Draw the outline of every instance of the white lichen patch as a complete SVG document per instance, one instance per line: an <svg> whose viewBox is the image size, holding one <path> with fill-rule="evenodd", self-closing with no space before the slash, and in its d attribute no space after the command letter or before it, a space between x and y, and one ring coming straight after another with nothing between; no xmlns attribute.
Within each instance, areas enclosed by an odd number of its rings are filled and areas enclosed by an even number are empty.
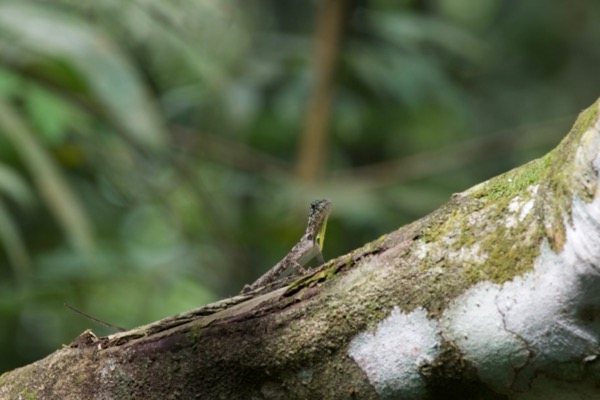
<svg viewBox="0 0 600 400"><path fill-rule="evenodd" d="M600 352L600 235L600 199L588 204L575 196L573 203L571 224L566 220L566 243L561 253L554 252L545 241L542 245L540 255L536 258L533 270L501 285L481 282L453 301L442 317L442 336L456 345L470 362L477 368L480 378L494 389L501 392L522 392L529 399L543 399L545 391L541 391L539 396L535 396L536 380L552 376L557 382L570 380L569 390L579 390L576 384L591 374L584 367L588 360L594 361Z"/></svg>
<svg viewBox="0 0 600 400"><path fill-rule="evenodd" d="M562 251L556 254L545 241L531 271L502 284L480 282L455 299L443 314L439 324L427 319L425 311L420 309L405 315L396 308L388 318L379 323L376 333L361 333L352 342L348 353L364 371L382 398L420 398L424 389L418 365L433 360L439 352L440 337L453 343L476 369L482 381L498 392L511 393L521 399L545 399L548 393L546 381L555 381L554 387L565 388L553 398L559 399L569 393L590 393L590 369L585 366L597 362L600 351L600 196L590 204L575 196L572 203L571 220L565 219L566 239ZM515 210L521 214L528 201ZM474 258L462 252L461 257ZM598 373L594 376L600 380L600 367Z"/></svg>
<svg viewBox="0 0 600 400"><path fill-rule="evenodd" d="M515 196L510 202L507 207L508 211L514 213L518 211L519 211L523 204L522 200L520 196Z"/></svg>
<svg viewBox="0 0 600 400"><path fill-rule="evenodd" d="M465 225L475 227L482 233L480 234L492 233L496 231L498 227L498 223L495 221L490 221L488 217L492 214L496 213L497 206L493 204L488 207L484 209L474 211L470 213L465 216ZM458 235L462 232L464 228L461 220L455 220L455 228Z"/></svg>
<svg viewBox="0 0 600 400"><path fill-rule="evenodd" d="M424 242L420 240L416 242L416 246L414 251L413 254L419 259L424 259L427 257L428 253L428 248L429 246Z"/></svg>
<svg viewBox="0 0 600 400"><path fill-rule="evenodd" d="M465 357L475 365L482 380L490 385L497 391L507 391L513 381L516 368L525 364L529 354L524 342L514 334L504 329L503 317L496 306L496 298L500 291L500 285L484 282L477 285L455 300L443 315L442 324L444 338L453 343L462 351Z"/></svg>
<svg viewBox="0 0 600 400"><path fill-rule="evenodd" d="M547 241L542 241L540 251L529 271L503 283L479 282L454 299L443 313L439 322L427 319L425 311L420 309L404 315L397 309L380 323L375 333L361 333L351 341L349 355L363 370L381 397L415 399L425 395L423 377L420 373L419 363L428 363L439 354L440 338L455 345L469 365L475 368L481 381L494 390L519 400L599 398L598 385L600 381L600 186L597 182L600 171L600 120L581 140L589 145L576 155L577 167L572 174L583 173L572 178L576 183L569 211L564 214L564 240L559 243L560 251L553 250ZM503 211L509 216L497 225L490 223L485 228L520 228L533 213L538 187L534 185L514 198ZM458 251L452 248L459 236L453 227L448 227L440 241L447 244L446 253L440 254L433 245L417 244L419 257L434 262L439 258L448 260L473 259L473 254L486 254L481 250ZM516 229L515 243L528 238L521 229ZM485 224L484 218L466 217L467 223ZM546 226L550 233L563 227ZM550 217L544 224L554 223Z"/></svg>
<svg viewBox="0 0 600 400"><path fill-rule="evenodd" d="M102 367L99 372L101 381L103 383L110 380L114 373L117 367L117 364L114 358L108 358L105 363Z"/></svg>
<svg viewBox="0 0 600 400"><path fill-rule="evenodd" d="M600 323L600 272L598 268L600 249L600 233L598 224L600 220L600 202L596 200L588 205L575 195L572 211L572 226L566 222L566 241L563 251L557 254L544 242L540 255L535 262L535 270L504 285L498 297L498 306L504 317L506 330L519 335L527 344L532 356L526 366L520 371L514 386L517 390L527 388L537 374L551 370L553 376L561 377L561 367L570 363L582 364L584 360L599 353ZM583 377L584 371L582 367L576 377L571 368L563 370L571 379Z"/></svg>
<svg viewBox="0 0 600 400"><path fill-rule="evenodd" d="M588 204L575 195L572 204L571 224L566 220L566 243L561 253L554 252L545 241L542 245L541 252L535 261L533 270L502 285L481 283L470 289L454 301L444 314L442 320L443 336L458 346L465 358L471 361L478 371L482 380L498 391L515 391L523 393L524 398L539 399L545 398L541 386L536 385L537 380L551 377L559 383L569 381L568 390L579 390L578 382L585 387L584 379L589 378L590 372L585 370L586 360L595 360L600 351L600 199ZM540 387L539 397L534 392Z"/></svg>
<svg viewBox="0 0 600 400"><path fill-rule="evenodd" d="M522 222L530 213L533 210L535 202L536 195L538 191L539 187L540 186L536 184L536 185L529 186L527 189L531 197L523 206L520 211L519 216L519 221Z"/></svg>
<svg viewBox="0 0 600 400"><path fill-rule="evenodd" d="M527 188L529 195L526 199L520 196L516 196L509 202L505 219L505 227L510 229L518 226L530 213L533 209L535 202L535 196L540 185L532 185Z"/></svg>
<svg viewBox="0 0 600 400"><path fill-rule="evenodd" d="M522 222L529 214L532 210L534 206L534 199L530 200L524 204L519 215L519 222Z"/></svg>
<svg viewBox="0 0 600 400"><path fill-rule="evenodd" d="M439 355L441 339L437 322L427 318L427 312L423 309L418 309L406 314L401 312L398 308L394 308L389 316L378 324L376 331L372 333L367 332L357 335L350 344L348 354L360 367L366 374L370 382L382 399L420 399L425 393L424 381L420 373L420 366L431 362Z"/></svg>
<svg viewBox="0 0 600 400"><path fill-rule="evenodd" d="M480 243L475 243L471 246L456 246L458 236L446 235L440 239L446 246L441 246L429 243L418 243L414 253L417 258L422 259L428 258L434 263L438 262L444 259L453 264L480 264L486 261L489 257L488 253L484 251ZM448 251L448 248L458 247L455 250Z"/></svg>
<svg viewBox="0 0 600 400"><path fill-rule="evenodd" d="M481 264L486 261L489 257L487 253L483 251L480 243L476 243L471 246L464 246L460 248L456 251L448 252L447 258L450 262L457 263L462 263L466 262L470 263Z"/></svg>

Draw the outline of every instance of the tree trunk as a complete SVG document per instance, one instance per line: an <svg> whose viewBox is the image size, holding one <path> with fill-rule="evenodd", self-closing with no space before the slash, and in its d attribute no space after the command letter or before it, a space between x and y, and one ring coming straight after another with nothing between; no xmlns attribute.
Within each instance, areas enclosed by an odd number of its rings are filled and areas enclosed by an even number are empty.
<svg viewBox="0 0 600 400"><path fill-rule="evenodd" d="M70 345L44 359L0 376L0 398L5 399L412 399L600 399L599 339L600 335L600 204L598 180L600 142L599 101L581 114L571 132L556 149L544 157L453 196L447 204L430 215L328 263L295 282L269 292L240 296L122 333L99 339L87 331Z"/></svg>

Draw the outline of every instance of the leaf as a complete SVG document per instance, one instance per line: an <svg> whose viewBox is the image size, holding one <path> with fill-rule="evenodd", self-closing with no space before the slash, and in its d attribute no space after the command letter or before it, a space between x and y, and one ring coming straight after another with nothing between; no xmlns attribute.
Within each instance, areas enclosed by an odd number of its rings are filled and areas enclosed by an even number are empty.
<svg viewBox="0 0 600 400"><path fill-rule="evenodd" d="M67 134L69 125L77 125L77 115L69 105L60 98L43 89L37 85L32 84L27 86L24 96L24 106L33 126L37 128L35 131L44 136L44 142L55 145L63 142Z"/></svg>
<svg viewBox="0 0 600 400"><path fill-rule="evenodd" d="M78 72L86 83L88 88L102 105L113 122L138 144L152 148L163 148L167 139L158 111L145 91L142 81L124 54L103 34L69 15L52 10L39 4L35 5L12 2L5 2L0 5L0 31L4 37L1 57L31 69L33 60L39 62L34 67L48 67L39 63L40 57L64 63L70 68Z"/></svg>
<svg viewBox="0 0 600 400"><path fill-rule="evenodd" d="M384 13L370 12L367 17L372 21L372 27L381 37L402 48L423 52L421 46L425 44L436 45L451 54L463 57L472 62L482 60L490 50L486 45L484 41L458 26L446 22L440 19L409 13Z"/></svg>
<svg viewBox="0 0 600 400"><path fill-rule="evenodd" d="M21 79L17 76L2 68L0 68L0 93L7 95L17 92L22 84Z"/></svg>
<svg viewBox="0 0 600 400"><path fill-rule="evenodd" d="M0 240L4 245L7 256L8 257L15 276L18 282L23 283L27 281L27 277L31 274L31 261L16 224L8 212L4 203L0 200Z"/></svg>
<svg viewBox="0 0 600 400"><path fill-rule="evenodd" d="M59 169L52 159L38 142L34 134L22 118L10 104L0 97L0 133L3 133L19 153L29 169L32 176L40 193L76 248L82 252L89 253L93 248L93 237L90 224L77 198L61 174Z"/></svg>
<svg viewBox="0 0 600 400"><path fill-rule="evenodd" d="M21 205L29 205L33 203L34 197L28 183L21 177L19 173L7 165L0 163L0 193L4 193L12 198L17 203Z"/></svg>

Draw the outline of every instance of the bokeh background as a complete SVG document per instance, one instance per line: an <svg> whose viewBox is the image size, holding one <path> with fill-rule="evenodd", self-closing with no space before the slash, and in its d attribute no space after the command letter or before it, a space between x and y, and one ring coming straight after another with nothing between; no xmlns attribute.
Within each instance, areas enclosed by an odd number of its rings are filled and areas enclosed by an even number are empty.
<svg viewBox="0 0 600 400"><path fill-rule="evenodd" d="M65 302L113 324L131 328L234 294L280 259L303 233L309 200L326 197L335 202L324 251L326 259L341 255L435 209L455 193L546 153L565 136L578 113L600 96L600 3L596 0L565 1L437 0L318 0L93 0L0 1L0 372L31 362L66 344L89 326L101 336L112 332L65 309Z"/></svg>

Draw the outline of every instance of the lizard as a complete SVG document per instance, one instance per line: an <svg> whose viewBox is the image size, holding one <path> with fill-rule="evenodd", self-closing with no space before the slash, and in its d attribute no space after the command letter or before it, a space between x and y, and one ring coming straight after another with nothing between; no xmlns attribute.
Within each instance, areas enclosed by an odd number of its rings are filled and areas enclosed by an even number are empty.
<svg viewBox="0 0 600 400"><path fill-rule="evenodd" d="M287 269L293 269L298 275L306 272L303 267L315 257L321 265L325 262L322 253L327 222L331 209L331 201L326 199L311 201L309 215L305 233L284 258L251 285L245 285L240 295L193 311L194 315L209 315L227 308L232 305L248 300L250 292L260 289L276 281ZM86 347L96 344L99 340L90 330L87 330L71 343L70 347ZM89 319L113 329L123 332L127 330L105 322L87 314L65 303L64 304L67 308ZM183 321L189 321L190 316L186 316ZM177 322L175 317L172 322Z"/></svg>
<svg viewBox="0 0 600 400"><path fill-rule="evenodd" d="M251 285L245 285L240 295L185 313L169 318L158 323L151 324L157 329L164 325L170 327L176 326L190 321L195 316L204 316L213 314L250 299L253 295L272 283L277 281L281 274L289 269L295 270L297 274L306 272L303 267L313 258L317 258L320 265L324 263L322 252L328 217L331 211L331 201L324 199L311 202L307 226L304 234L298 242L283 259ZM106 338L98 338L91 330L87 330L71 343L69 347L87 347L95 345ZM64 305L73 311L87 318L123 333L126 329L107 323L89 315L65 303Z"/></svg>
<svg viewBox="0 0 600 400"><path fill-rule="evenodd" d="M301 238L292 248L287 255L268 271L250 285L245 285L241 292L243 294L265 286L275 281L280 277L282 273L289 269L293 269L298 274L302 274L307 271L302 267L314 258L321 264L325 263L322 253L323 246L328 217L331 211L331 201L326 199L311 201L307 225L304 235Z"/></svg>

